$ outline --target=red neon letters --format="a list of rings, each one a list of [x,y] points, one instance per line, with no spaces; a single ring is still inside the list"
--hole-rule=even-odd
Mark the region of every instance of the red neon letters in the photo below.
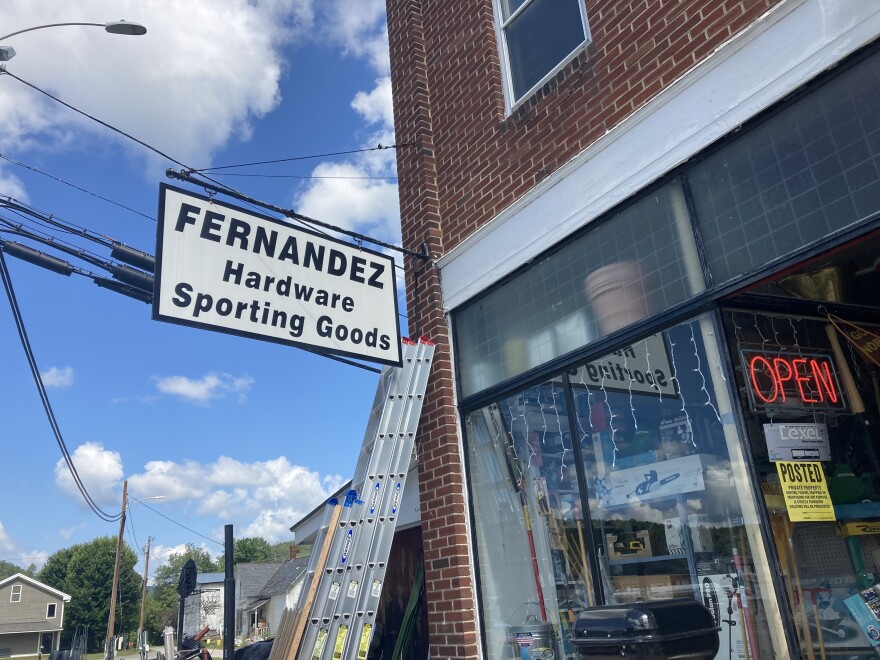
[[[747,365],[749,378],[753,394],[757,399],[767,404],[785,403],[788,396],[794,396],[805,404],[838,404],[840,400],[837,384],[830,358],[820,355],[801,357],[782,355],[769,355],[758,353],[747,354],[744,351],[744,361]]]

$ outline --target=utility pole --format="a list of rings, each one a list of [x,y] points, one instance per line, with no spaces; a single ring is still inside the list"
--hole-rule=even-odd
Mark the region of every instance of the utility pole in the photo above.
[[[123,540],[126,516],[127,502],[127,480],[123,482],[122,510],[121,511],[119,533],[118,535],[111,596],[106,642],[106,647],[105,660],[113,660],[115,653],[115,641],[114,637],[115,619],[115,614],[121,558]]]
[[[145,553],[145,563],[141,606],[137,636],[137,641],[142,659],[146,660],[145,656],[146,642],[144,631],[145,604],[147,593],[147,585],[149,564],[151,537],[148,536]]]

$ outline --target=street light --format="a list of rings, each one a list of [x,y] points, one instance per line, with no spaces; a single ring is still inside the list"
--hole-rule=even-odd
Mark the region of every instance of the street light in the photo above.
[[[73,22],[46,24],[20,30],[1,36],[0,41],[23,33],[40,29],[63,26],[90,26],[103,27],[107,33],[134,36],[138,36],[146,34],[147,30],[145,26],[137,23],[132,23],[122,20],[103,23],[79,22]],[[14,57],[16,52],[11,46],[0,46],[0,62],[8,61]]]

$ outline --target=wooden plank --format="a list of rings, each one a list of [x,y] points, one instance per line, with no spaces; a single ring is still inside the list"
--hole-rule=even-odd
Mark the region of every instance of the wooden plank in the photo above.
[[[323,576],[323,572],[337,528],[343,507],[341,504],[337,504],[333,513],[316,565],[315,573],[311,582],[308,593],[298,617],[288,649],[284,660],[295,660],[313,604],[318,586]]]

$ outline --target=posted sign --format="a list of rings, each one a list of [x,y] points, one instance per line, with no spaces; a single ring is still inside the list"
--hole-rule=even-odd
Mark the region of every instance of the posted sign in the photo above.
[[[391,257],[165,184],[161,184],[157,236],[157,264],[153,314],[155,319],[307,348],[316,352],[347,356],[390,365],[401,364],[396,285]]]
[[[789,517],[792,522],[835,521],[836,517],[827,486],[822,464],[818,462],[799,462],[777,461],[776,465]]]

